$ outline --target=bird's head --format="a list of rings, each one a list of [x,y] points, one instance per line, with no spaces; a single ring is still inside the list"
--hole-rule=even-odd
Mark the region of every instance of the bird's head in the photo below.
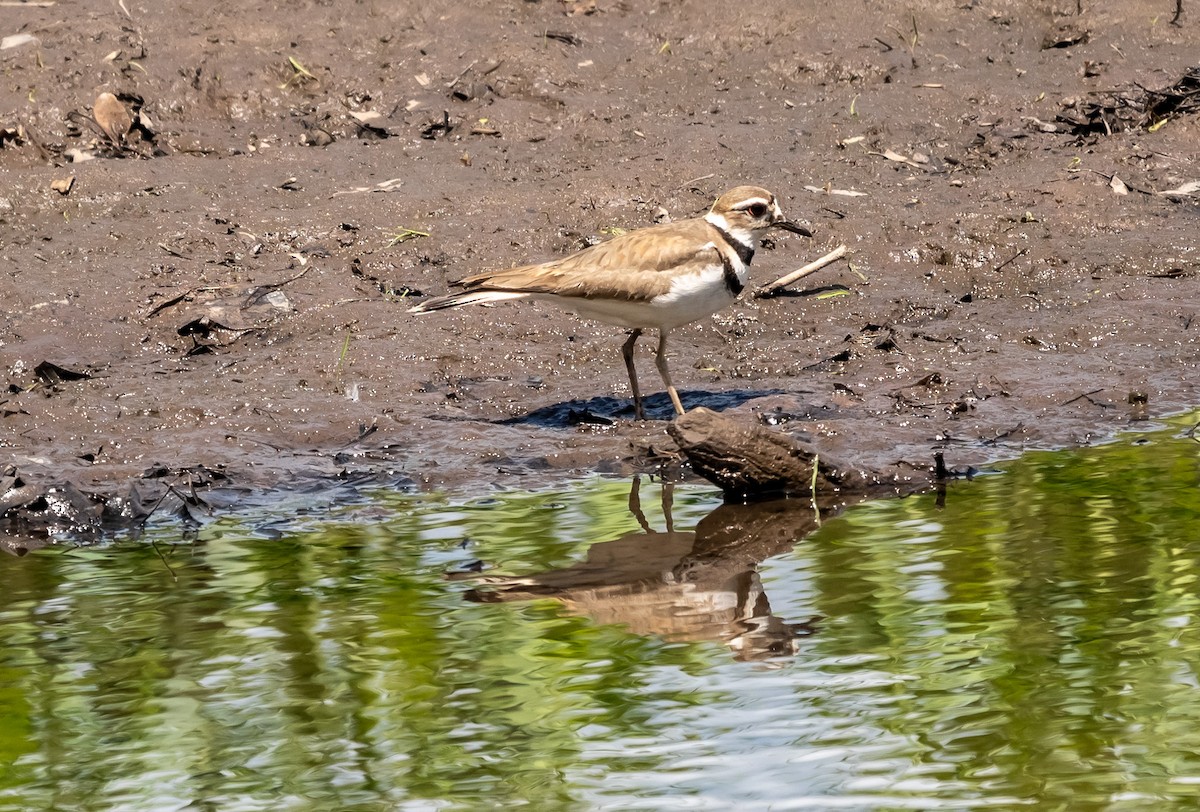
[[[716,200],[705,219],[730,233],[742,242],[755,242],[768,229],[776,227],[798,234],[811,237],[809,230],[786,219],[773,194],[766,189],[752,186],[740,186],[724,193]]]

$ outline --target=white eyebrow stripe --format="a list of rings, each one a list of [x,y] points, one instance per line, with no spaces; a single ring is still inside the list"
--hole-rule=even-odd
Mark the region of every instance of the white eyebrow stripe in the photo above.
[[[771,205],[771,201],[763,198],[749,198],[734,206],[734,210],[743,210],[756,204],[760,203],[769,207]]]

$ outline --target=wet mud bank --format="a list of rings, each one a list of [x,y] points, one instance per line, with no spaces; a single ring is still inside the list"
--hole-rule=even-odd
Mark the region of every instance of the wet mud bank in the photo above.
[[[533,488],[592,472],[680,472],[664,393],[647,398],[648,422],[633,422],[618,332],[536,304],[499,305],[413,319],[407,307],[469,273],[562,255],[621,230],[704,212],[718,193],[742,182],[765,185],[816,239],[776,235],[755,260],[756,283],[765,283],[845,243],[848,257],[769,299],[749,298],[672,336],[671,365],[684,402],[778,429],[829,455],[911,487],[929,481],[938,450],[952,469],[981,465],[1028,450],[1087,444],[1197,405],[1200,133],[1193,89],[1198,22],[1162,0],[1052,8],[1030,2],[875,4],[766,3],[732,9],[708,0],[643,6],[601,1],[356,7],[223,2],[185,14],[146,5],[20,6],[6,10],[0,59],[0,266],[0,510],[14,548],[70,527],[105,532],[166,510],[224,510],[276,488],[297,493],[370,481],[422,489]]]

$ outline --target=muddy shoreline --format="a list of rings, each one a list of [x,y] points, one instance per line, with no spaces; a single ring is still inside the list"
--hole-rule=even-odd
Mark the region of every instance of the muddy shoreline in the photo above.
[[[1168,87],[1196,65],[1197,21],[1169,24],[1172,3],[1072,4],[918,2],[902,10],[856,2],[821,9],[782,1],[734,8],[711,1],[651,5],[549,0],[486,5],[357,6],[220,2],[203,10],[93,4],[6,9],[4,35],[30,34],[30,41],[0,51],[8,81],[0,91],[0,257],[0,371],[0,460],[7,524],[38,495],[131,517],[168,489],[217,488],[229,495],[366,478],[406,487],[460,491],[537,487],[593,472],[657,471],[675,459],[664,422],[673,412],[661,391],[648,398],[649,422],[634,423],[616,332],[540,305],[517,304],[412,318],[406,307],[472,272],[565,254],[618,229],[697,214],[727,187],[750,182],[773,189],[788,216],[811,226],[814,241],[779,234],[755,260],[756,282],[765,283],[845,242],[851,255],[784,296],[740,303],[673,336],[671,365],[685,403],[759,419],[905,484],[927,478],[937,449],[952,467],[978,466],[1031,449],[1085,445],[1197,405],[1200,197],[1175,191],[1200,178],[1200,121],[1185,112],[1113,133],[1084,127],[1097,102],[1126,89]],[[140,101],[147,125],[118,150],[82,118],[101,91]],[[642,350],[643,380],[654,381],[651,354]]]

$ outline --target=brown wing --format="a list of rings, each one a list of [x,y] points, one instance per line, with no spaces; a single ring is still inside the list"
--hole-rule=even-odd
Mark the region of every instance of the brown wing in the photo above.
[[[680,269],[694,263],[698,268],[720,262],[720,256],[712,245],[711,226],[701,218],[649,227],[616,237],[559,260],[469,276],[459,282],[464,288],[531,293],[548,293],[569,297],[602,298],[646,301],[670,290],[671,275],[663,272]]]

